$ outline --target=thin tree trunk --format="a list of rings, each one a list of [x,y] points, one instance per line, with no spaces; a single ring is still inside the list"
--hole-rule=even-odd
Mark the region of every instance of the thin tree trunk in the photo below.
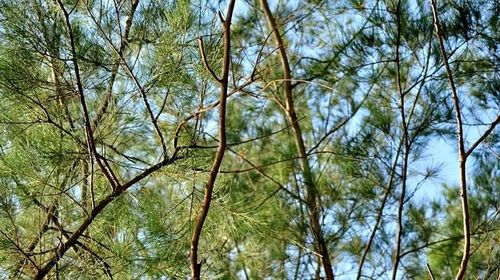
[[[231,57],[230,49],[231,51],[230,31],[231,21],[235,4],[235,0],[231,0],[229,4],[225,19],[221,18],[223,23],[224,41],[224,52],[222,74],[222,78],[218,79],[207,63],[206,66],[208,69],[215,77],[214,77],[220,84],[220,102],[219,109],[218,130],[219,140],[217,152],[213,163],[208,181],[205,187],[205,192],[204,199],[200,207],[196,221],[191,241],[190,257],[191,273],[191,279],[196,280],[201,279],[201,268],[202,264],[198,260],[199,243],[204,223],[209,211],[212,199],[213,190],[215,183],[226,149],[226,104],[228,89],[228,82]],[[202,47],[202,42],[200,42],[201,54],[203,58],[205,57]],[[203,62],[207,61],[204,58]]]
[[[307,154],[301,130],[294,107],[293,101],[291,80],[292,80],[290,67],[285,47],[277,25],[268,5],[267,0],[260,0],[261,5],[267,20],[268,24],[271,29],[278,48],[284,74],[284,84],[286,112],[294,132],[295,140],[298,151],[300,157],[300,161],[306,189],[306,200],[309,211],[309,216],[311,225],[312,233],[315,239],[317,249],[320,255],[327,280],[334,279],[333,271],[326,242],[324,238],[319,219],[319,211],[320,207],[317,192]]]
[[[460,280],[464,278],[468,263],[471,244],[470,243],[471,236],[470,223],[466,177],[466,162],[467,156],[465,150],[462,119],[458,95],[449,63],[442,37],[440,23],[435,0],[430,0],[431,2],[432,9],[436,34],[439,44],[441,53],[452,92],[452,97],[455,110],[455,116],[457,124],[457,132],[458,156],[460,180],[460,187],[461,191],[460,194],[462,202],[462,212],[463,222],[464,242],[461,263],[455,279]]]
[[[398,92],[400,99],[400,110],[403,133],[403,141],[404,145],[402,169],[401,174],[401,193],[399,199],[399,203],[397,221],[397,241],[393,264],[392,280],[396,280],[398,267],[401,259],[400,255],[401,253],[402,241],[404,234],[403,218],[404,214],[404,207],[406,194],[407,182],[408,165],[410,149],[409,134],[408,126],[406,118],[405,105],[405,95],[402,88],[401,81],[401,65],[400,52],[399,50],[401,42],[401,1],[398,1],[396,9],[396,25],[397,23],[396,40],[395,61],[397,70],[396,73],[396,83]]]

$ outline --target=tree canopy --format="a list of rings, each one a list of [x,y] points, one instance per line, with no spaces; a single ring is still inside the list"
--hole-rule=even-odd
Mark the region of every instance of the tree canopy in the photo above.
[[[0,279],[444,279],[498,279],[500,275],[500,132],[497,126],[500,121],[500,3],[494,0],[341,0],[274,1],[262,0],[196,1],[126,0],[0,0]]]

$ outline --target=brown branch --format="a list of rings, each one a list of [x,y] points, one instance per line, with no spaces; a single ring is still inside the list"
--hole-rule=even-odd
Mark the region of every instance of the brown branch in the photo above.
[[[203,63],[205,67],[209,72],[214,79],[220,83],[223,81],[221,80],[210,66],[208,62],[206,57],[206,53],[204,47],[203,39],[202,37],[198,37],[198,41],[199,49],[202,60]]]
[[[47,212],[47,220],[48,218],[47,224],[48,226],[48,221],[52,221],[55,226],[54,230],[58,231],[67,239],[71,238],[71,232],[66,231],[63,227],[59,220],[59,219],[55,205],[47,209],[39,201],[37,205]],[[110,265],[89,247],[83,243],[78,240],[75,245],[81,248],[85,251],[92,255],[97,260],[102,263],[104,272],[111,280],[112,278],[111,268]],[[74,251],[81,254],[81,252],[77,250],[77,247],[73,247]],[[49,229],[49,227],[45,225],[45,230]],[[47,252],[54,252],[53,248]],[[29,252],[33,251],[34,245],[32,249],[31,247]]]
[[[284,43],[277,24],[266,0],[260,0],[260,4],[270,29],[271,29],[277,46],[284,74],[283,79],[284,81],[285,111],[294,131],[295,141],[301,160],[302,173],[306,189],[306,199],[309,212],[310,224],[318,251],[321,256],[321,260],[327,280],[333,280],[334,276],[327,245],[323,235],[319,218],[320,202],[318,198],[318,192],[315,185],[313,176],[309,162],[307,157],[307,153],[302,134],[301,128],[297,119],[296,113],[294,108],[291,83],[292,77],[288,58]]]
[[[226,104],[228,92],[229,74],[231,59],[231,29],[230,31],[232,17],[235,4],[235,0],[231,0],[229,3],[225,20],[223,20],[224,48],[222,74],[222,78],[220,82],[220,100],[218,124],[219,126],[218,130],[219,144],[211,170],[209,178],[205,186],[205,193],[203,201],[200,206],[191,240],[190,256],[191,274],[191,278],[194,280],[201,280],[201,269],[202,263],[198,262],[199,241],[201,236],[204,223],[209,211],[212,198],[213,189],[226,149]]]
[[[177,157],[177,150],[175,150],[171,158],[164,160],[150,167],[130,180],[126,183],[115,188],[112,193],[104,198],[96,205],[74,233],[70,236],[66,242],[61,244],[57,249],[53,257],[39,270],[34,279],[38,280],[42,280],[50,271],[69,249],[76,245],[80,237],[84,235],[84,233],[98,215],[112,202],[129,188],[163,167],[174,163],[180,157]]]
[[[0,234],[4,236],[16,249],[18,251],[22,254],[23,254],[26,260],[27,260],[33,265],[35,269],[39,270],[39,268],[37,264],[31,259],[30,254],[24,251],[17,242],[9,237],[9,235],[2,230],[0,228]]]
[[[435,280],[435,277],[433,273],[429,264],[430,263],[426,263],[426,266],[428,271],[431,278],[431,280]]]
[[[469,256],[471,244],[471,233],[468,200],[466,176],[466,164],[467,156],[464,145],[464,135],[462,123],[462,118],[460,110],[460,105],[457,91],[449,63],[442,36],[439,18],[437,12],[436,0],[430,0],[436,34],[439,44],[441,54],[445,67],[452,93],[452,97],[455,110],[455,116],[457,124],[458,143],[458,156],[460,179],[460,183],[462,206],[464,241],[461,263],[455,278],[457,280],[462,280],[465,276],[466,271],[469,260]]]
[[[64,5],[60,0],[56,0],[60,8],[63,13],[69,37],[73,64],[79,97],[80,97],[80,101],[83,111],[85,122],[85,127],[87,139],[87,143],[91,152],[96,158],[96,160],[102,171],[113,188],[116,188],[119,184],[119,182],[114,174],[112,170],[107,163],[106,159],[99,157],[96,149],[89,115],[85,99],[83,86],[81,78],[78,60],[74,35],[70,19],[69,17],[70,13],[65,9]]]
[[[371,246],[375,238],[376,233],[379,227],[382,220],[384,210],[388,199],[391,193],[392,188],[394,179],[396,174],[396,169],[403,144],[403,140],[401,140],[399,145],[397,151],[394,161],[390,170],[389,180],[385,189],[384,196],[382,199],[381,205],[378,211],[374,227],[370,234],[370,236],[362,254],[360,261],[356,278],[358,280],[362,277],[362,270],[368,254],[371,248]]]
[[[409,134],[405,108],[405,94],[402,88],[401,79],[401,60],[400,56],[401,34],[402,31],[401,26],[401,0],[397,2],[396,12],[395,12],[397,28],[395,53],[396,73],[396,82],[400,100],[400,110],[403,133],[403,159],[401,175],[401,193],[399,198],[399,202],[397,220],[397,225],[396,248],[393,263],[392,280],[396,279],[399,264],[401,259],[400,255],[401,251],[402,241],[404,234],[403,220],[405,199],[406,194],[407,180],[408,165],[410,149]]]
[[[500,121],[500,115],[498,115],[495,121],[491,122],[489,127],[479,138],[476,142],[472,144],[470,148],[466,151],[465,155],[466,159],[477,147],[480,144],[488,137],[495,128],[496,126]]]
[[[133,21],[133,18],[139,4],[139,0],[134,0],[131,5],[130,13],[126,20],[124,32],[118,52],[118,56],[115,61],[112,67],[110,79],[107,86],[103,100],[99,108],[95,118],[92,122],[92,128],[98,127],[97,126],[107,110],[112,96],[113,86],[115,82],[119,67],[122,55],[128,42],[128,39]],[[95,23],[98,24],[98,23],[94,18],[90,9],[88,9],[89,14],[93,18]]]

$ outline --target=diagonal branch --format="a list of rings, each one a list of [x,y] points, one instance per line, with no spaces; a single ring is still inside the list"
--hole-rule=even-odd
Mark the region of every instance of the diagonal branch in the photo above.
[[[434,277],[433,271],[432,271],[430,266],[429,263],[426,263],[426,266],[428,271],[431,278],[431,280],[435,280],[435,275]]]
[[[68,238],[66,242],[61,244],[57,249],[55,254],[38,272],[34,278],[36,280],[42,280],[65,254],[69,249],[76,245],[80,238],[98,215],[112,202],[129,188],[165,166],[173,164],[177,160],[181,158],[177,156],[178,150],[174,150],[172,157],[164,160],[150,167],[130,180],[126,183],[117,187],[113,192],[101,200],[89,214],[72,235]]]
[[[500,115],[498,115],[495,121],[491,122],[489,127],[479,138],[466,152],[464,157],[468,157],[477,147],[479,145],[492,133],[498,123],[500,123]]]
[[[223,81],[221,80],[210,66],[208,62],[206,57],[206,53],[204,47],[203,38],[199,36],[198,41],[199,49],[203,63],[205,67],[209,72],[214,79],[220,83]]]
[[[76,49],[76,45],[73,31],[70,19],[69,17],[70,13],[65,9],[64,5],[61,0],[57,0],[61,10],[63,13],[69,37],[73,64],[74,68],[78,92],[80,98],[80,102],[83,110],[85,122],[85,127],[87,139],[87,143],[89,147],[90,153],[94,155],[102,171],[113,188],[115,188],[120,184],[107,162],[105,158],[99,157],[97,151],[93,136],[93,134],[89,115],[85,99],[83,86],[80,74],[79,66]]]
[[[22,254],[24,255],[25,259],[29,261],[34,267],[35,269],[39,270],[39,268],[37,264],[31,259],[30,254],[29,252],[25,252],[16,241],[9,237],[9,235],[2,230],[0,228],[0,234],[4,236],[16,249],[18,251]]]

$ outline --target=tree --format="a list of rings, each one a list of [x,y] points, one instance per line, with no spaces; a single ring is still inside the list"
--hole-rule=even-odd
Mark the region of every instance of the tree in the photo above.
[[[498,108],[498,4],[494,1],[339,1],[159,1],[155,0],[85,1],[0,0],[0,124],[3,133],[0,137],[0,276],[19,279],[180,279],[352,279],[428,279],[427,269],[438,277],[495,279],[500,271],[494,260],[498,253]],[[441,172],[442,164],[457,165],[458,173]],[[452,154],[435,150],[438,145],[458,147]]]

